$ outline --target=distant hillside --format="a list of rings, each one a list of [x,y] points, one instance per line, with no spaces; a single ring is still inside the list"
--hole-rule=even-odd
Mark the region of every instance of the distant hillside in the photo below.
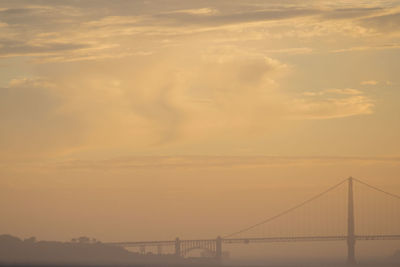
[[[123,248],[104,244],[100,242],[90,240],[86,238],[81,238],[71,242],[37,241],[33,238],[22,240],[16,237],[9,235],[0,235],[0,264],[9,263],[46,263],[69,264],[118,264],[141,263],[164,263],[177,261],[173,255],[145,255],[131,252]]]

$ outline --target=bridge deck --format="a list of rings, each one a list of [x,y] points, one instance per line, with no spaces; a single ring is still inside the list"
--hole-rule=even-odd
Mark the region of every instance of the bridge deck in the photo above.
[[[301,242],[324,241],[339,241],[346,240],[347,236],[342,235],[340,236],[309,236],[287,237],[271,237],[249,238],[230,238],[222,239],[223,243],[231,244],[236,243],[261,243],[284,242]],[[107,243],[107,244],[126,247],[153,246],[170,246],[175,245],[175,240],[164,240],[162,241],[148,241],[126,242],[117,242]],[[400,235],[357,235],[355,239],[360,241],[367,240],[400,240]],[[188,240],[180,240],[181,243],[200,242],[215,242],[215,239],[192,239]]]

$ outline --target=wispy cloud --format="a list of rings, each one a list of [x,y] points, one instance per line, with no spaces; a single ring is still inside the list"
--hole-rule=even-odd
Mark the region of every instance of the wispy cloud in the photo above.
[[[207,6],[199,6],[199,3],[187,3],[180,8],[162,5],[154,6],[155,2],[144,5],[135,2],[105,5],[107,9],[93,7],[89,4],[64,2],[56,4],[46,1],[39,5],[28,5],[8,4],[0,11],[2,15],[0,31],[1,57],[25,56],[45,58],[53,58],[49,61],[92,60],[125,56],[149,49],[153,52],[164,47],[160,42],[164,38],[169,38],[169,45],[185,43],[186,37],[200,34],[216,43],[220,40],[229,40],[234,43],[246,40],[262,40],[266,38],[314,38],[333,35],[368,36],[381,29],[395,30],[397,14],[386,6],[372,6],[359,5],[340,8],[330,5],[311,5],[306,8],[303,4],[291,5],[268,2],[258,5],[230,3],[223,1]],[[369,46],[354,46],[343,48],[335,48],[332,50],[339,52],[362,49]],[[280,53],[298,51],[298,47],[291,47],[280,50],[275,48],[274,53]],[[391,47],[380,44],[374,44],[381,49],[391,49]],[[241,40],[234,40],[240,32]],[[307,53],[316,49],[309,47]],[[128,9],[136,12],[127,13]],[[123,49],[129,45],[130,49]]]
[[[366,85],[377,85],[379,82],[375,80],[365,80],[367,81],[363,81],[359,84]]]
[[[369,27],[377,31],[388,33],[389,32],[399,32],[400,26],[400,12],[395,12],[397,13],[392,13],[386,14],[379,16],[375,16],[367,18],[361,20],[361,24],[366,27]]]
[[[361,46],[351,47],[340,49],[334,50],[331,52],[336,53],[350,52],[361,51],[380,50],[396,50],[400,48],[400,43],[391,43],[387,44],[375,45]]]
[[[400,165],[400,157],[367,157],[349,156],[345,157],[333,156],[148,156],[146,157],[130,157],[100,160],[75,160],[53,163],[41,167],[69,170],[95,170],[102,171],[106,170],[143,169],[164,169],[187,168],[224,168],[231,167],[248,168],[264,166],[271,166],[269,167],[280,166],[330,165],[339,164],[381,164],[383,163]]]
[[[220,12],[216,9],[212,8],[199,8],[197,9],[186,9],[176,10],[168,12],[165,13],[168,14],[178,14],[180,13],[192,15],[205,16],[215,15],[219,13]]]
[[[293,112],[292,118],[303,119],[325,119],[340,118],[358,115],[370,114],[373,112],[374,102],[372,98],[367,96],[360,90],[349,88],[343,89],[328,89],[320,91],[310,92],[303,92],[303,98],[297,98],[291,101],[291,108]]]

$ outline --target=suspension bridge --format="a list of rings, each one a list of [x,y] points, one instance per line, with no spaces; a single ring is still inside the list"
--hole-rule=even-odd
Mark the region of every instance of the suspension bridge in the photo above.
[[[173,247],[176,257],[186,257],[191,250],[200,249],[206,252],[220,262],[223,255],[222,244],[233,244],[265,243],[280,242],[311,242],[334,241],[344,241],[347,245],[347,264],[356,264],[356,241],[363,241],[390,240],[400,240],[400,196],[386,191],[355,178],[350,177],[322,192],[302,202],[267,219],[260,222],[226,235],[210,239],[185,239],[146,241],[120,242],[114,242],[108,244],[127,248],[130,247],[137,247],[144,254],[147,247],[153,247],[157,249],[158,254],[162,254],[162,247]],[[337,189],[346,185],[347,184],[346,192],[347,196],[345,200],[345,213],[342,225],[346,228],[334,234],[311,234],[294,233],[292,230],[290,234],[274,233],[250,233],[256,229],[263,227],[271,229],[270,225],[284,217],[297,212],[303,208],[311,205]],[[373,216],[381,220],[385,220],[394,227],[390,227],[384,224],[384,228],[376,233],[366,233],[364,229],[361,234],[356,231],[356,220],[354,186],[355,182],[380,195],[392,200],[398,205],[392,208],[390,218],[381,218],[382,214],[378,212]],[[328,204],[324,209],[325,213],[323,216],[327,221],[322,224],[332,221],[329,217],[332,204]],[[316,221],[312,215],[306,213],[299,217],[310,218],[306,221],[306,225]],[[369,197],[368,209],[371,209],[371,203],[378,203],[374,198]],[[376,206],[375,211],[382,211],[384,208]],[[292,219],[289,223],[295,223],[297,219]],[[368,221],[361,218],[361,223]],[[363,227],[358,227],[362,230]]]

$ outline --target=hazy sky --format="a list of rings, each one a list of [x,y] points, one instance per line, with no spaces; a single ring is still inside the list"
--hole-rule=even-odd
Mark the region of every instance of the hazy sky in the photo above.
[[[265,217],[351,175],[399,192],[400,150],[400,75],[400,2],[387,0],[321,1],[224,0],[160,1],[87,0],[83,1],[17,0],[0,0],[0,213],[0,231],[25,236],[33,235],[50,239],[68,239],[82,234],[108,240],[159,238],[173,238],[177,235],[216,235],[225,230],[229,232]],[[279,199],[280,194],[291,194],[288,198]]]

